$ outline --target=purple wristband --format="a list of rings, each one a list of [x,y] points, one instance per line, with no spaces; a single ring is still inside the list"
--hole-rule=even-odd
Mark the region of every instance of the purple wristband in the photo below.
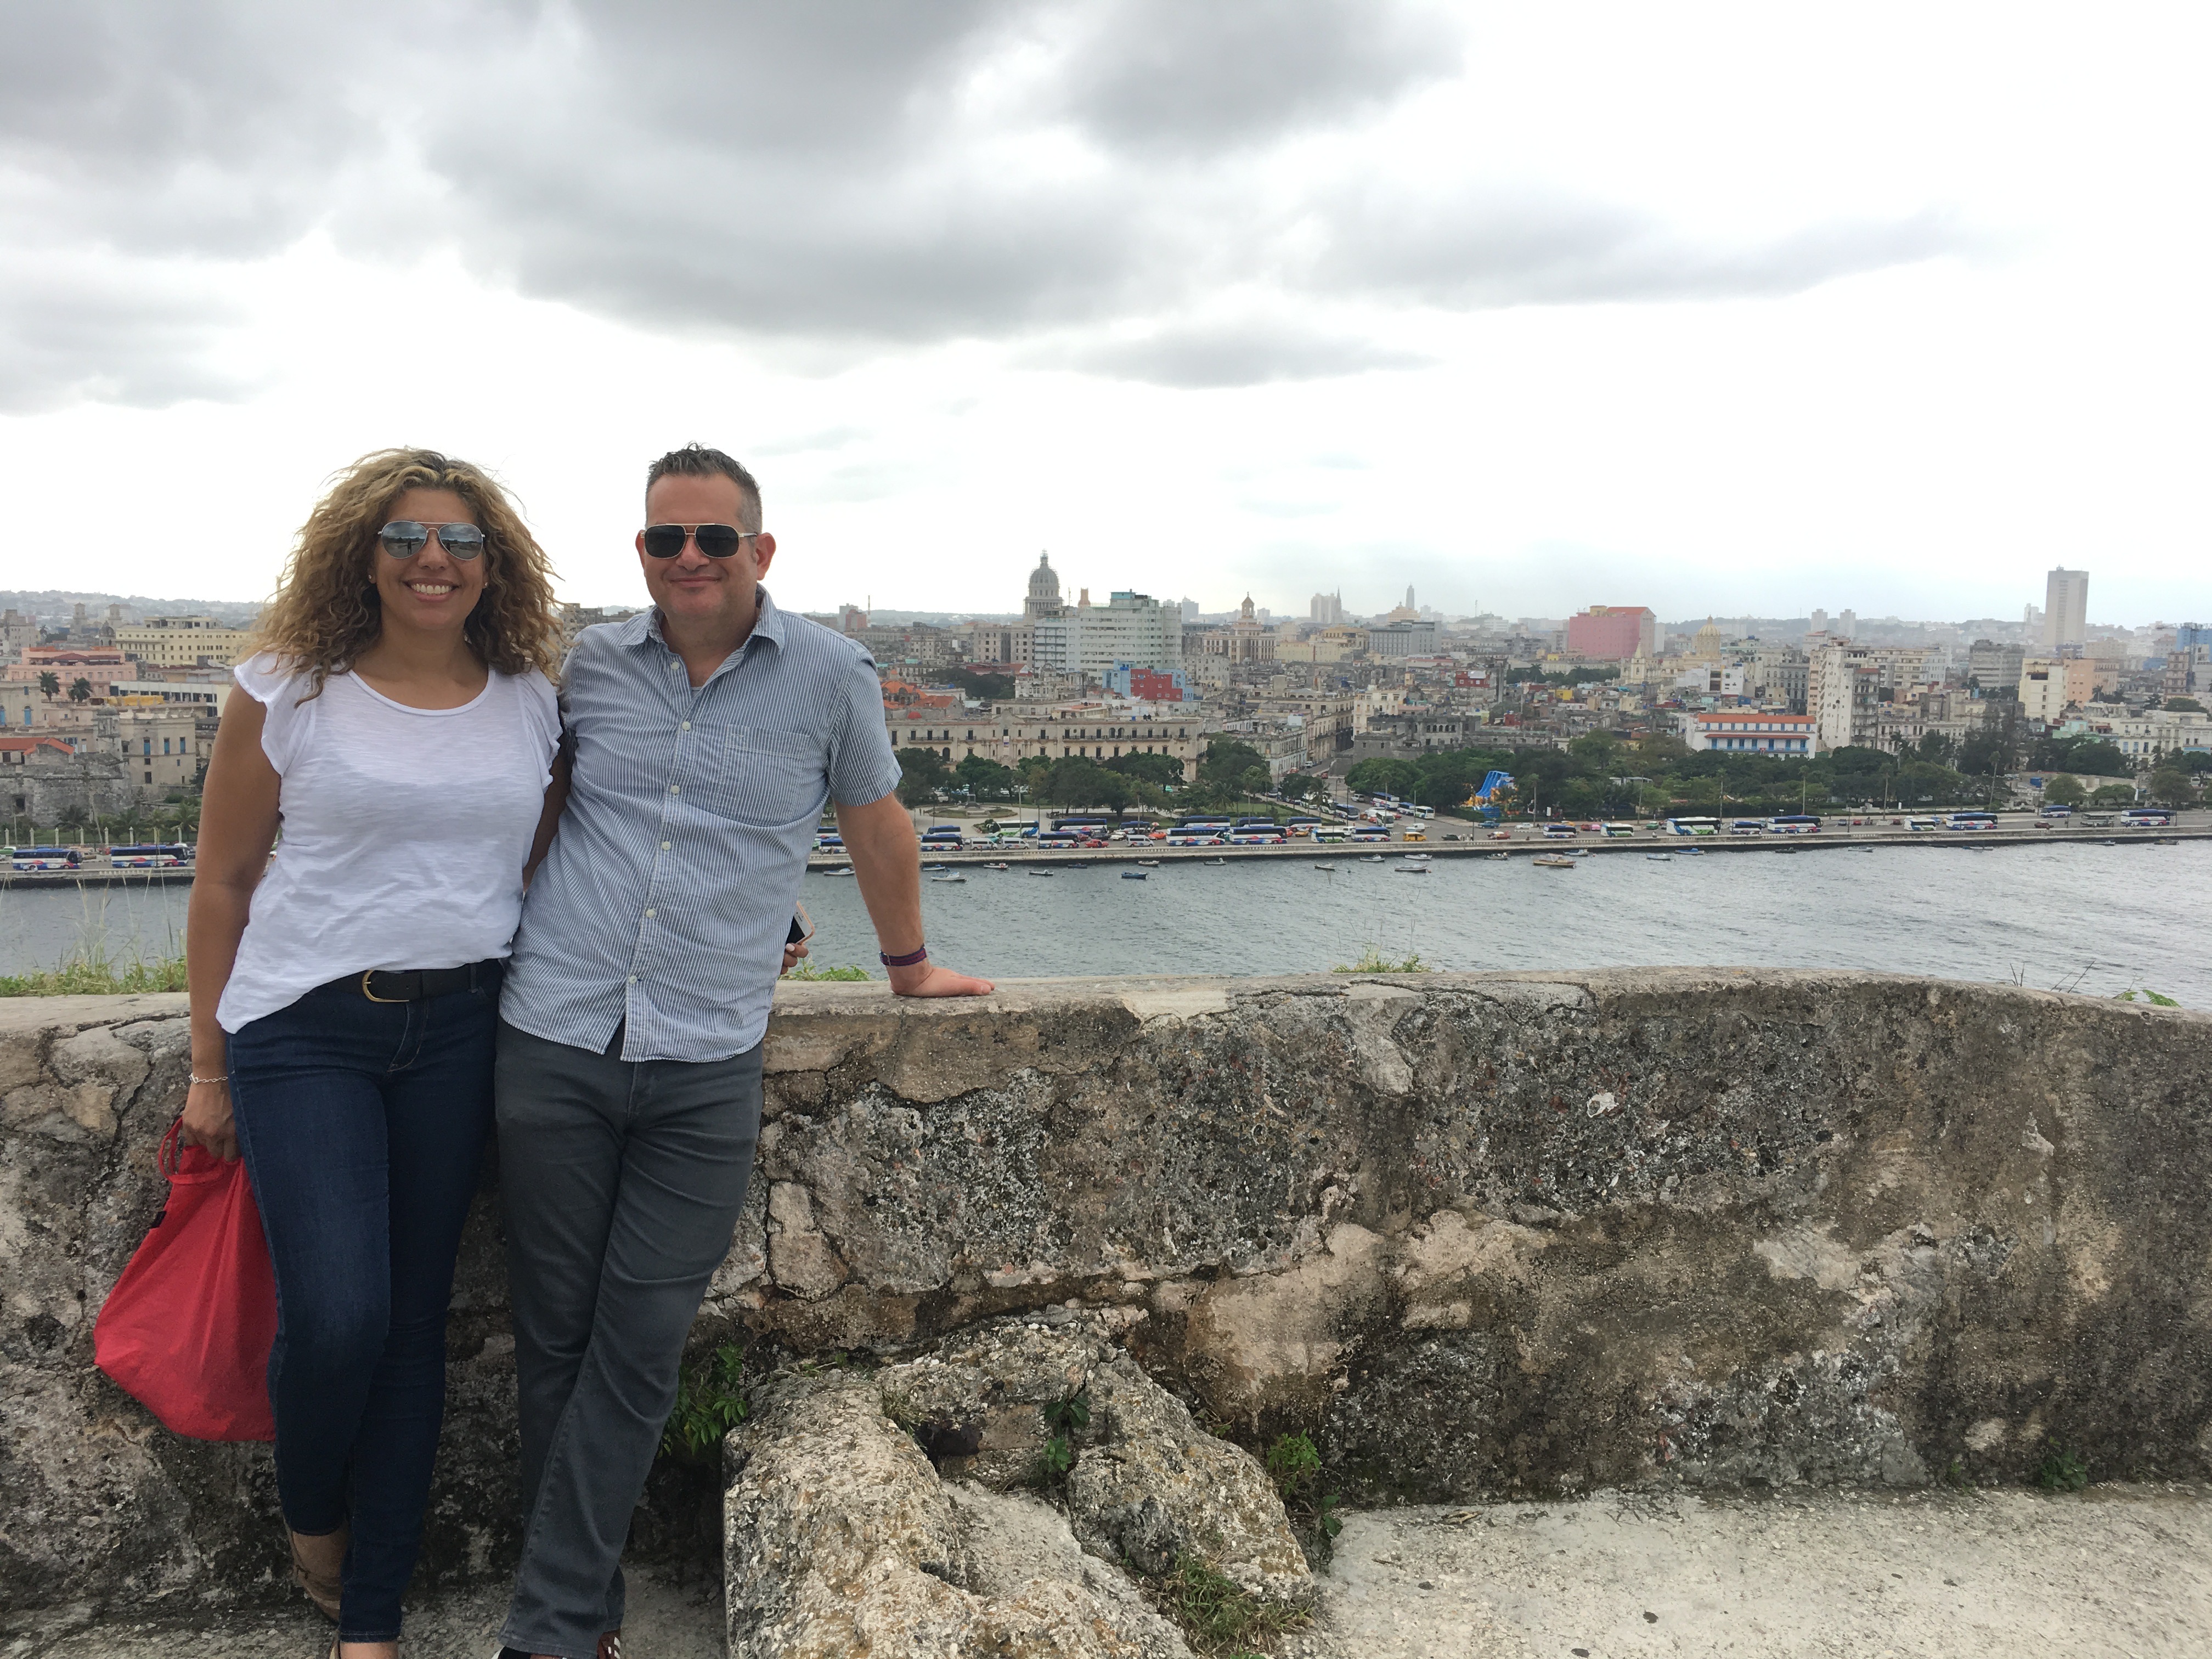
[[[928,959],[926,946],[909,953],[895,957],[879,951],[879,959],[883,964],[891,968],[906,967],[918,964]]]

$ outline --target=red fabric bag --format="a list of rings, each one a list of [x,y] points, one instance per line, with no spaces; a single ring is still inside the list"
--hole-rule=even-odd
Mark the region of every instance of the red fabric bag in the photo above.
[[[106,1299],[94,1325],[96,1364],[169,1429],[184,1437],[212,1441],[270,1441],[275,1435],[265,1376],[277,1321],[273,1269],[244,1163],[224,1160],[203,1148],[179,1146],[180,1120],[163,1137],[157,1162],[170,1187],[163,1208]]]

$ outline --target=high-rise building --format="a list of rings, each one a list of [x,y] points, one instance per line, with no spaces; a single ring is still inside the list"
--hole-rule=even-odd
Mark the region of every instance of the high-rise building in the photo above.
[[[1341,625],[1344,619],[1343,605],[1340,592],[1330,594],[1315,593],[1310,600],[1309,621],[1322,626]]]
[[[1829,630],[1829,616],[1824,609],[1815,609],[1809,615],[1808,632],[1813,634],[1826,634]]]
[[[1418,612],[1414,587],[1410,583],[1406,591],[1404,604],[1406,609]]]
[[[1118,665],[1170,672],[1182,667],[1180,622],[1173,610],[1149,596],[1126,591],[1115,592],[1104,607],[1091,605],[1085,589],[1074,607],[1061,607],[1056,616],[1040,617],[1025,625],[1032,641],[1028,661],[1042,671],[1085,674],[1102,681]]]
[[[1646,607],[1593,605],[1585,611],[1567,619],[1567,649],[1581,656],[1611,660],[1629,660],[1639,655],[1649,656],[1656,653],[1656,628],[1655,614]]]
[[[2087,572],[2056,568],[2048,574],[2042,640],[2045,650],[2049,653],[2085,643]]]
[[[1855,610],[1846,609],[1840,612],[1837,619],[1837,629],[1841,638],[1850,639],[1856,637],[1858,620]]]

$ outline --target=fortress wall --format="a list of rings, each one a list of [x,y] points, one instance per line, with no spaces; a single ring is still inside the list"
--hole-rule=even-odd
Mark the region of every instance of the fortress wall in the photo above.
[[[702,1316],[702,1341],[738,1326],[793,1350],[894,1352],[996,1313],[1077,1304],[1104,1314],[1152,1373],[1248,1442],[1305,1429],[1349,1503],[1472,1499],[1619,1486],[2020,1481],[2062,1446],[2101,1478],[2205,1473],[2212,1456],[2212,1017],[2016,989],[1863,974],[1654,969],[1583,973],[1026,981],[977,1003],[895,1004],[879,986],[787,986],[769,1037],[767,1121],[752,1203]],[[280,1582],[267,1449],[198,1445],[170,1437],[91,1368],[91,1318],[160,1202],[152,1152],[186,1076],[182,997],[0,1001],[0,1604],[233,1596]],[[511,1358],[496,1227],[487,1193],[465,1241],[452,1330],[453,1384],[427,1571],[448,1579],[500,1571],[514,1544]]]

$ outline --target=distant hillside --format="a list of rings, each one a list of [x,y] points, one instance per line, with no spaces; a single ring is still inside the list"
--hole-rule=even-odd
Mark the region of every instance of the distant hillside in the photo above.
[[[261,601],[220,600],[197,599],[159,599],[144,596],[55,590],[0,590],[0,610],[12,608],[50,625],[65,625],[72,619],[75,605],[83,604],[92,622],[105,622],[107,606],[118,604],[125,609],[125,620],[134,621],[154,616],[210,615],[234,626],[252,621],[261,607]]]

